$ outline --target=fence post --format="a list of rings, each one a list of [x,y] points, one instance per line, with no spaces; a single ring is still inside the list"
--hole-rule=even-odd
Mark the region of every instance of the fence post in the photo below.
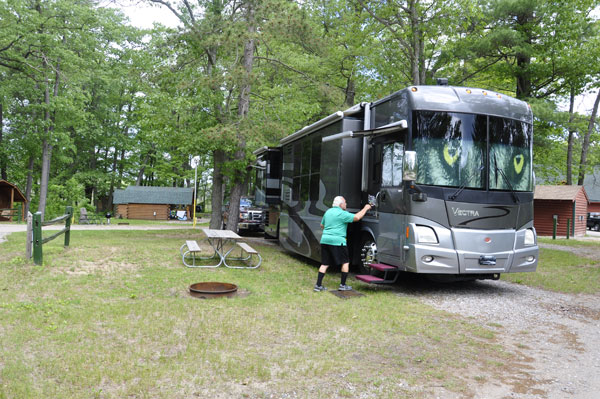
[[[72,206],[68,206],[67,205],[65,213],[69,216],[66,219],[65,226],[66,232],[65,230],[64,246],[68,248],[70,241],[70,233],[71,219],[73,212]]]
[[[34,263],[37,265],[42,265],[43,261],[42,246],[42,216],[41,212],[36,212],[33,216],[33,253]]]
[[[27,220],[27,227],[26,248],[26,253],[27,259],[31,259],[32,257],[33,232],[32,227],[33,229],[33,215],[29,212],[28,211]]]
[[[569,239],[570,227],[570,223],[571,219],[567,219],[566,239]]]

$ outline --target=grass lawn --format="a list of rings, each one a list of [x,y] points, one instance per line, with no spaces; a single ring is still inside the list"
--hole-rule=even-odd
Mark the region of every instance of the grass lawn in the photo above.
[[[44,246],[44,266],[34,266],[23,259],[25,233],[13,233],[0,247],[0,398],[282,398],[356,398],[428,398],[439,388],[469,395],[469,385],[480,383],[507,365],[512,355],[499,348],[493,332],[422,304],[417,299],[399,295],[394,287],[373,287],[351,282],[365,296],[343,300],[329,293],[312,292],[317,272],[315,265],[282,252],[277,246],[252,244],[265,257],[262,266],[257,270],[219,269],[190,269],[183,267],[178,250],[185,239],[200,238],[198,230],[148,231],[73,231],[69,249],[63,249],[60,238]],[[203,281],[219,281],[237,284],[244,295],[232,298],[200,299],[188,296],[188,285]],[[329,272],[324,283],[333,288],[339,283],[339,273]]]
[[[574,247],[592,247],[599,248],[600,244],[597,240],[580,240],[571,238],[571,239],[562,238],[554,239],[547,237],[538,237],[538,242],[546,244],[551,244],[563,246]]]
[[[513,282],[559,292],[596,294],[600,292],[600,263],[596,260],[575,255],[573,252],[546,248],[541,248],[536,273],[527,273],[503,274],[502,279]],[[539,242],[550,244],[586,248],[591,247],[600,248],[600,243],[592,241],[580,241],[572,239],[564,239],[554,240],[542,237]]]

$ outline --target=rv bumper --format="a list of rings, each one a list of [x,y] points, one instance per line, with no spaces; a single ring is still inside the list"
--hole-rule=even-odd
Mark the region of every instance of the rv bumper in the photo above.
[[[509,272],[533,272],[536,270],[538,261],[539,248],[536,244],[536,246],[520,249],[515,251],[513,262]]]
[[[427,245],[421,245],[417,244],[412,246],[410,250],[414,251],[414,257],[409,255],[407,259],[414,259],[415,264],[407,264],[407,270],[418,273],[449,274],[457,274],[459,269],[459,265],[457,253],[454,249],[450,249]]]
[[[414,251],[414,257],[409,255],[407,259],[414,259],[414,264],[407,263],[406,270],[418,273],[443,274],[487,274],[521,272],[532,272],[536,270],[539,250],[537,246],[510,251],[495,253],[485,253],[461,251],[433,246],[416,244],[410,247],[409,251]]]

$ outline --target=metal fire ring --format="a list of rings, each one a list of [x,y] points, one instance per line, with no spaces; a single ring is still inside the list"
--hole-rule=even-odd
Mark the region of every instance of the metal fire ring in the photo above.
[[[201,282],[190,285],[189,289],[190,295],[195,297],[209,299],[207,298],[226,297],[230,297],[236,295],[238,288],[236,285],[228,283],[216,282]]]

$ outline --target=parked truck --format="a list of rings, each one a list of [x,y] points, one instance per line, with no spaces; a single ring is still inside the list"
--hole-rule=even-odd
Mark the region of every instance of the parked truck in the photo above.
[[[594,231],[600,231],[600,213],[588,213],[587,220],[587,228]]]

